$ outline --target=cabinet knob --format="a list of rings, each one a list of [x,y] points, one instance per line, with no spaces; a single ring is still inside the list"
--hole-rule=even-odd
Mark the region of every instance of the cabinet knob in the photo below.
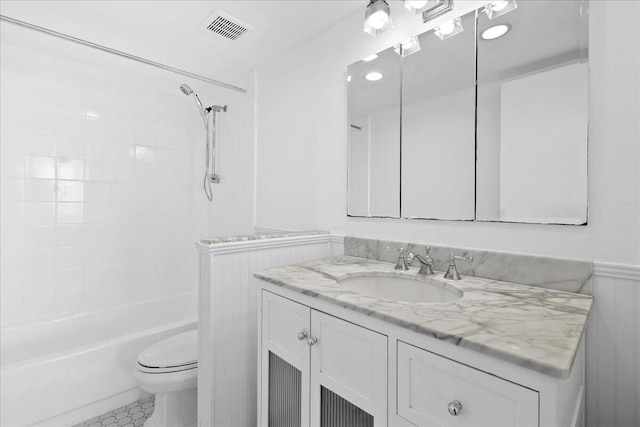
[[[456,400],[450,402],[447,407],[448,410],[451,415],[456,416],[461,412],[462,406],[460,402]]]
[[[307,340],[307,344],[310,346],[312,346],[317,343],[318,340],[317,337],[311,337]]]
[[[308,337],[308,333],[306,331],[302,331],[297,334],[297,339],[301,341],[307,338]]]

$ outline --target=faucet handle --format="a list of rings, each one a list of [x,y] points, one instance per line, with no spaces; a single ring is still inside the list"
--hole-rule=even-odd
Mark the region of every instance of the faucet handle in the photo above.
[[[386,249],[389,250],[396,250],[399,254],[394,269],[397,270],[405,271],[409,270],[409,268],[407,264],[407,260],[405,258],[405,249],[402,247],[398,248],[394,248],[387,246]],[[409,254],[410,259],[409,261],[410,263],[413,258],[413,253]]]
[[[470,263],[473,262],[473,257],[469,256],[469,257],[460,256],[450,252],[449,261],[449,265],[447,270],[443,278],[454,280],[460,280],[461,277],[458,272],[456,267],[455,260],[462,260],[466,261]]]
[[[453,253],[450,253],[449,260],[450,258],[450,264],[456,265],[455,264],[455,260],[463,260],[468,262],[471,263],[473,262],[473,258],[472,256],[466,257],[457,255]]]

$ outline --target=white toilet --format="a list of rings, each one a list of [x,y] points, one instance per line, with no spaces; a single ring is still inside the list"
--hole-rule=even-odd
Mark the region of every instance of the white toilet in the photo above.
[[[140,353],[134,375],[139,385],[143,390],[156,395],[154,412],[144,425],[146,427],[186,427],[195,426],[197,422],[197,356],[198,330],[194,329],[165,339],[152,345]]]

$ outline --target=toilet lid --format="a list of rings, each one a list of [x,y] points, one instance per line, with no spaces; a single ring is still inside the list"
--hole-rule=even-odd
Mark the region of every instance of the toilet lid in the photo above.
[[[138,359],[138,363],[144,367],[153,368],[166,368],[179,367],[197,364],[197,356],[198,330],[196,329],[170,337],[152,345],[140,353]]]

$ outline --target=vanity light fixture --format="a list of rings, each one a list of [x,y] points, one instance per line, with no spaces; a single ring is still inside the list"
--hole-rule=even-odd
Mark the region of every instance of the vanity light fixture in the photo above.
[[[383,78],[383,74],[379,72],[375,71],[373,72],[369,72],[369,73],[365,75],[365,79],[369,81],[377,81]]]
[[[487,16],[491,19],[501,16],[517,8],[516,0],[500,0],[498,1],[494,1],[486,5],[483,10]]]
[[[434,0],[421,1],[415,0],[405,0],[404,3],[405,8],[411,12],[412,13],[416,15],[426,9],[428,4]],[[436,4],[437,3],[441,2],[441,0],[435,0]]]
[[[420,51],[421,47],[420,46],[419,40],[417,36],[413,36],[415,37],[410,38],[395,46],[394,51],[402,57],[405,57],[416,52]]]
[[[447,21],[435,28],[434,32],[436,36],[438,36],[442,41],[457,34],[463,31],[463,29],[460,16],[452,20]]]
[[[370,0],[370,1],[366,9],[365,16],[364,31],[375,37],[393,28],[389,6],[385,0]]]
[[[366,57],[361,60],[364,62],[369,62],[378,58],[378,56],[377,54],[373,54],[371,55]]]
[[[484,40],[494,40],[503,36],[509,32],[511,28],[510,24],[499,24],[488,28],[481,32],[481,38]]]

